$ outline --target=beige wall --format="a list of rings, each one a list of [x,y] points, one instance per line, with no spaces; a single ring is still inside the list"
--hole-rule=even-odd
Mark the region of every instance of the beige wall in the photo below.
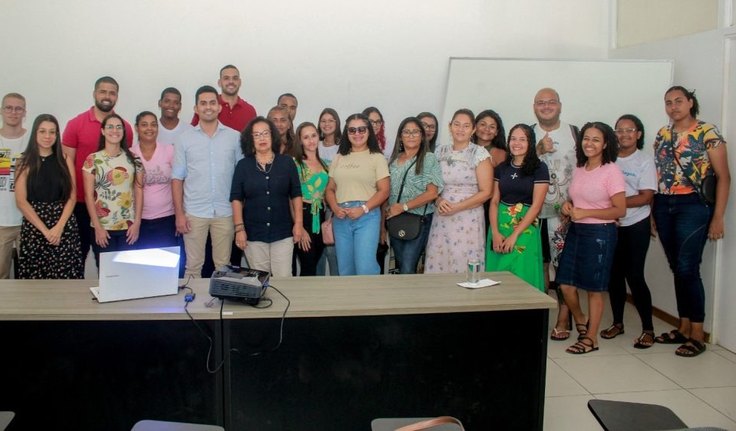
[[[719,0],[617,0],[617,47],[625,47],[711,30],[718,28]]]

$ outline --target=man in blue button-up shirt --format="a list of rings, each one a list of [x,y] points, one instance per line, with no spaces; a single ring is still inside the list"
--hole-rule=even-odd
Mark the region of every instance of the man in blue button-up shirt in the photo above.
[[[186,252],[186,266],[185,277],[199,277],[204,260],[206,239],[208,231],[212,239],[212,253],[215,269],[229,263],[234,231],[232,219],[232,209],[229,199],[231,185],[235,165],[242,155],[239,143],[240,136],[238,132],[221,124],[217,119],[221,109],[216,90],[210,86],[203,86],[197,90],[194,110],[200,120],[198,125],[180,135],[175,142],[175,155],[172,173],[172,185],[177,231],[183,234]]]

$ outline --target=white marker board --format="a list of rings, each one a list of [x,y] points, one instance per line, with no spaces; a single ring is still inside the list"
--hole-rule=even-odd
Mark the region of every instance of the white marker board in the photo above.
[[[448,125],[454,112],[461,108],[470,108],[476,114],[485,109],[493,109],[501,116],[507,131],[517,123],[536,123],[532,107],[535,94],[540,88],[551,87],[559,92],[562,104],[562,120],[580,127],[588,121],[603,121],[613,126],[616,119],[622,114],[629,113],[637,115],[644,123],[646,132],[645,139],[648,144],[652,142],[659,127],[667,123],[663,100],[665,91],[672,85],[673,65],[671,60],[573,60],[478,58],[450,58],[450,64],[444,110],[440,118],[440,143],[449,142]]]

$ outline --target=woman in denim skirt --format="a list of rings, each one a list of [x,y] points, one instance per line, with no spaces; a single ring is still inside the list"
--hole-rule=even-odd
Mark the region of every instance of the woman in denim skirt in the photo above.
[[[555,281],[560,284],[565,301],[572,313],[579,336],[577,342],[565,350],[572,354],[583,354],[598,350],[597,337],[604,306],[603,292],[608,288],[610,272],[617,241],[616,220],[626,214],[625,183],[623,175],[615,162],[617,155],[617,141],[613,130],[606,124],[599,122],[585,124],[581,131],[582,138],[576,144],[577,167],[574,171],[569,191],[570,200],[564,203],[561,210],[563,216],[570,217],[571,220]],[[588,292],[588,318],[581,309],[578,295],[578,288]]]

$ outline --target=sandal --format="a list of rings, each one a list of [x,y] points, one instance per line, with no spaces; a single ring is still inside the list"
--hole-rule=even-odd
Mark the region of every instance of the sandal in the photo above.
[[[655,342],[663,344],[682,344],[687,342],[688,338],[683,335],[679,330],[675,329],[668,332],[663,333],[659,336],[655,337]]]
[[[585,336],[581,336],[576,343],[570,346],[566,350],[566,352],[572,354],[586,354],[600,349],[594,345],[594,341],[589,337]]]
[[[600,336],[605,339],[612,339],[619,335],[625,334],[623,323],[614,323],[606,329],[600,332]]]
[[[706,348],[705,344],[694,339],[690,338],[685,343],[678,347],[675,353],[677,356],[686,357],[694,357],[699,355],[704,352],[705,352]]]
[[[578,333],[578,340],[580,340],[585,337],[587,336],[588,330],[589,320],[584,324],[575,323],[575,326]]]
[[[554,327],[551,333],[550,338],[551,340],[558,341],[563,341],[568,339],[570,335],[570,330],[568,329],[559,329],[555,327]]]
[[[655,341],[654,332],[652,331],[645,331],[635,340],[634,347],[638,349],[646,349],[652,347]]]

